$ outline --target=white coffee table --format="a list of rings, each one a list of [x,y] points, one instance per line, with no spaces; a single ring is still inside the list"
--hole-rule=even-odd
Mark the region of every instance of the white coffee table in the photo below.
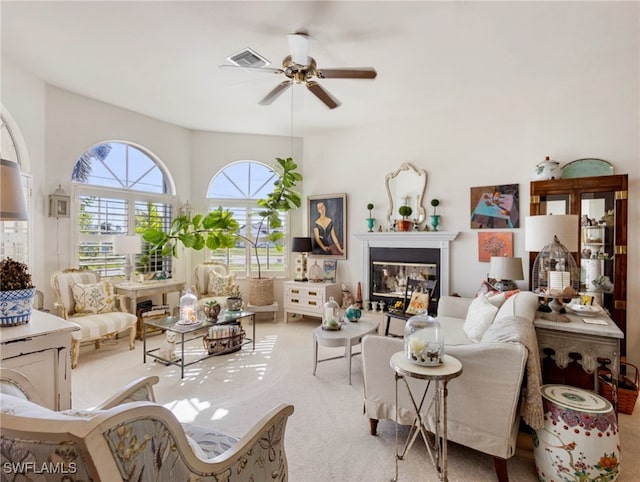
[[[346,358],[349,384],[351,385],[351,358],[362,352],[352,353],[352,347],[360,343],[364,335],[378,332],[379,321],[374,321],[361,319],[357,322],[345,322],[340,330],[323,330],[321,326],[317,328],[313,331],[314,348],[314,366],[313,375],[315,376],[318,363],[342,358]],[[343,356],[326,358],[318,361],[318,345],[329,347],[345,347],[345,352]]]

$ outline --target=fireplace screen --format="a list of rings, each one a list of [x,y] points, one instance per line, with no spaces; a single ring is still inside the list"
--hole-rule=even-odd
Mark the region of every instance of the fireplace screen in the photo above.
[[[437,267],[435,263],[409,263],[386,261],[374,261],[372,264],[372,298],[390,301],[394,299],[404,299],[408,279],[423,280],[437,280]]]

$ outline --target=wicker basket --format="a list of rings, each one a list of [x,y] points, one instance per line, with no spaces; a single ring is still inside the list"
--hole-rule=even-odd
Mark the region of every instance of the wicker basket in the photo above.
[[[216,330],[210,331],[209,336],[203,336],[203,345],[210,355],[224,354],[234,352],[241,349],[246,334],[240,325],[237,326],[231,326],[228,328],[234,328],[229,336],[221,336],[221,333],[215,333]]]
[[[633,382],[629,376],[619,375],[618,380],[618,411],[622,413],[631,415],[635,406],[638,397],[639,389],[639,374],[636,366],[626,362],[621,362],[627,369],[627,375],[629,375],[629,368],[633,368],[635,374]],[[611,402],[612,400],[612,389],[611,374],[606,375],[600,375],[599,394]]]
[[[249,304],[257,306],[267,306],[273,304],[274,300],[274,278],[249,278]]]

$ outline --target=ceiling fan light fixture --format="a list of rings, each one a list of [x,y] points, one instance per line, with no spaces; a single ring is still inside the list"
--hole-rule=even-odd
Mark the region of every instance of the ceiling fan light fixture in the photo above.
[[[308,48],[308,34],[303,33],[288,34],[288,41],[290,54],[293,62],[298,65],[303,66],[309,65]]]

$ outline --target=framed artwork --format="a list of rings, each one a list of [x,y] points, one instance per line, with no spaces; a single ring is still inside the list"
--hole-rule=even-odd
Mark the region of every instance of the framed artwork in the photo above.
[[[512,229],[519,228],[519,184],[509,184],[507,185],[496,185],[470,188],[470,227],[473,229]]]
[[[493,256],[504,256],[513,257],[513,232],[489,232],[478,232],[478,258],[480,262],[490,262],[490,258]]]
[[[308,208],[309,218],[308,223],[309,235],[312,240],[312,252],[310,253],[312,257],[324,257],[338,259],[346,259],[346,193],[339,194],[316,196],[308,196]]]
[[[334,259],[325,259],[323,261],[324,281],[326,281],[334,283],[336,280],[337,265],[338,261]]]

